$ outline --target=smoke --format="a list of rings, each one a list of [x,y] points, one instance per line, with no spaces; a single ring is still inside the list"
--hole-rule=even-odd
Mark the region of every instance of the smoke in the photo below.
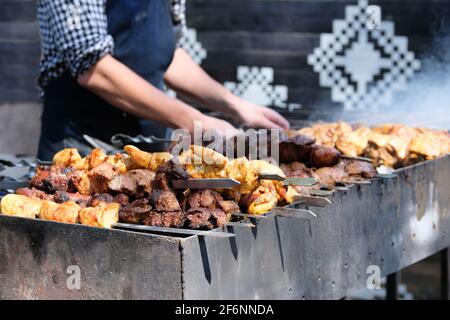
[[[439,129],[450,129],[450,24],[449,17],[442,17],[434,22],[433,31],[433,36],[430,42],[430,46],[417,56],[421,62],[421,69],[413,76],[408,85],[406,90],[395,94],[390,105],[373,112],[365,113],[344,111],[332,114],[331,117],[327,117],[327,121],[340,121],[359,122],[371,125],[386,123],[401,123],[413,126],[421,126]]]

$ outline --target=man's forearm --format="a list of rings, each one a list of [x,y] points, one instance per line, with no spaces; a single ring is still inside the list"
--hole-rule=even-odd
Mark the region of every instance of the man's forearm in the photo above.
[[[139,117],[156,121],[173,128],[184,128],[188,129],[193,125],[193,121],[197,119],[201,120],[203,115],[197,110],[178,100],[169,97],[111,56],[107,55],[97,62],[97,64],[84,74],[78,78],[78,83],[82,86],[98,95],[115,107]]]
[[[194,62],[184,49],[178,48],[175,53],[172,63],[166,73],[164,78],[168,86],[188,97],[192,98],[201,103],[210,110],[221,111],[232,116],[235,116],[236,97],[220,84],[213,79],[200,67]]]

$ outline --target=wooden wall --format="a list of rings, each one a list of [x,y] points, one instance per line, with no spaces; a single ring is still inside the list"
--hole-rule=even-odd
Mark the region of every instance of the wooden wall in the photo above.
[[[330,90],[318,87],[318,77],[306,62],[306,57],[319,43],[319,33],[331,32],[332,20],[344,17],[345,6],[357,1],[333,0],[187,0],[188,26],[197,30],[199,39],[209,54],[203,65],[208,72],[221,82],[236,80],[236,67],[240,65],[273,67],[275,71],[275,84],[289,86],[289,102],[301,104],[305,107],[291,117],[302,117],[319,103],[325,102],[327,108],[341,108],[330,100]],[[39,54],[39,38],[35,14],[35,0],[0,0],[0,103],[10,102],[37,101],[37,92],[35,84]],[[427,54],[433,37],[437,30],[450,22],[450,0],[382,0],[369,3],[381,5],[383,12],[383,19],[395,21],[397,34],[408,36],[411,49],[420,57]]]
[[[332,20],[344,18],[346,5],[356,4],[356,1],[300,0],[188,0],[188,26],[197,30],[199,39],[209,54],[203,65],[208,72],[221,82],[235,80],[237,65],[264,66],[275,68],[275,84],[289,86],[289,101],[302,104],[304,108],[287,116],[295,119],[308,117],[313,111],[317,117],[326,118],[328,113],[341,109],[340,105],[331,102],[329,89],[319,87],[318,76],[307,63],[306,58],[319,43],[319,34],[332,32]],[[381,6],[383,20],[394,21],[397,35],[409,36],[409,47],[419,58],[427,56],[434,36],[445,27],[450,25],[450,0],[383,0],[369,2]],[[318,107],[323,107],[322,112],[317,112]]]

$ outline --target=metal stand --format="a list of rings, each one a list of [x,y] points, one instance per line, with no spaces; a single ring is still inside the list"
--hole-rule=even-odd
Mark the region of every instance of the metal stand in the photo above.
[[[386,300],[397,300],[398,298],[398,285],[400,282],[400,272],[399,272],[388,275],[386,281]]]
[[[450,285],[449,287],[450,281],[449,271],[450,253],[450,249],[446,248],[440,252],[441,275],[441,280],[440,278],[441,286],[441,299],[444,300],[449,300],[450,296]]]

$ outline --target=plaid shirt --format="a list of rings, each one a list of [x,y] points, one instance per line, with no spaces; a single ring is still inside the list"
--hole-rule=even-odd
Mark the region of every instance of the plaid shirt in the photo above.
[[[84,73],[102,57],[108,53],[112,54],[114,47],[113,37],[107,33],[107,19],[105,9],[107,0],[37,0],[37,12],[41,37],[41,52],[40,73],[38,79],[38,84],[41,89],[52,79],[57,78],[67,71],[74,77]],[[179,38],[186,27],[185,20],[185,0],[168,0],[171,5],[172,19]]]

